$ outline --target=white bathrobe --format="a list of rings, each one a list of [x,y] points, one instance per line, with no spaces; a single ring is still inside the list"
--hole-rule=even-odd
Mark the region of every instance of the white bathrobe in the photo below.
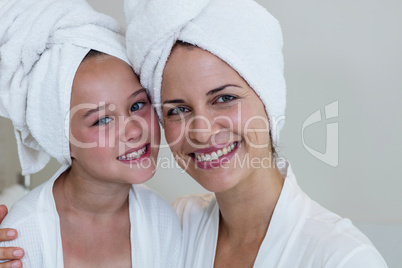
[[[132,267],[145,268],[176,268],[180,266],[181,250],[181,243],[182,239],[179,221],[172,207],[156,193],[143,185],[133,185],[129,194],[129,202],[131,230],[130,234],[131,244]],[[56,208],[52,191],[54,182],[61,173],[68,167],[64,166],[49,180],[35,189],[18,202],[14,206],[1,225],[0,228],[16,228],[20,236],[14,241],[0,243],[0,247],[7,246],[13,246],[22,247],[26,254],[22,260],[25,268],[60,268],[64,267],[59,217]]]
[[[374,268],[387,267],[386,263],[373,245],[348,219],[344,219],[322,207],[307,196],[298,186],[290,166],[288,162],[280,170],[285,180],[281,194],[275,209],[266,235],[260,248],[254,264],[255,268],[290,268],[327,267]],[[192,196],[180,198],[175,203],[176,210],[181,219],[183,232],[183,245],[186,268],[213,268],[217,242],[219,221],[219,207],[213,194],[206,195]]]

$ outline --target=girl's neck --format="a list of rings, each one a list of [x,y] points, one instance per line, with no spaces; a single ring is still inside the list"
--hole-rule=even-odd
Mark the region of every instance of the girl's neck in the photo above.
[[[130,184],[125,184],[100,181],[95,178],[91,178],[87,176],[83,176],[82,172],[78,172],[74,167],[72,167],[66,171],[56,180],[53,188],[53,192],[55,199],[58,211],[70,212],[75,214],[77,213],[90,216],[101,217],[113,217],[116,215],[128,210],[128,197],[131,186]]]
[[[254,172],[250,178],[245,178],[239,185],[234,188],[222,193],[215,193],[220,210],[220,224],[219,229],[220,235],[225,235],[231,239],[240,241],[260,239],[264,237],[268,228],[271,218],[283,187],[284,179],[275,164],[273,168],[265,169],[260,168]]]

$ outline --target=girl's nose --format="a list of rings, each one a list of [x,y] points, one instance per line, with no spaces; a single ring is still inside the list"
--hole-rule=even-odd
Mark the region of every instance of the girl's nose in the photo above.
[[[139,143],[141,143],[142,140],[148,133],[147,129],[148,127],[144,119],[140,117],[136,116],[131,116],[120,119],[119,131],[120,133],[120,140],[124,142]],[[142,142],[145,143],[145,140]]]

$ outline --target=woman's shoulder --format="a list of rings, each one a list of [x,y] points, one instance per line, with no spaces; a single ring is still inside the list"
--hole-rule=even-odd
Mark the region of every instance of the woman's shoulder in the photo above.
[[[349,244],[371,244],[370,240],[356,227],[353,224],[351,220],[347,218],[343,218],[335,213],[323,207],[316,202],[311,200],[311,206],[304,225],[303,231],[307,234],[317,236],[317,238],[322,238],[324,237],[333,242],[339,240],[344,241],[341,243],[345,244],[345,242],[349,241]]]
[[[311,256],[315,256],[319,259],[321,263],[325,263],[329,267],[360,267],[364,264],[364,267],[387,267],[382,257],[375,247],[371,242],[358,228],[354,226],[351,220],[342,217],[326,209],[312,200],[310,209],[300,233],[296,248],[304,248],[308,251],[312,249]],[[370,266],[373,264],[377,264],[377,266]],[[352,266],[358,264],[358,266]]]

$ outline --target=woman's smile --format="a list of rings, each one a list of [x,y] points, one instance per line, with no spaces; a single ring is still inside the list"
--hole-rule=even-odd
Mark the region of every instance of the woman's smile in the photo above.
[[[236,141],[232,143],[224,145],[219,145],[211,147],[205,149],[201,149],[189,154],[189,155],[197,165],[200,168],[208,169],[209,168],[221,167],[222,165],[227,164],[236,152],[238,148],[239,142]]]

